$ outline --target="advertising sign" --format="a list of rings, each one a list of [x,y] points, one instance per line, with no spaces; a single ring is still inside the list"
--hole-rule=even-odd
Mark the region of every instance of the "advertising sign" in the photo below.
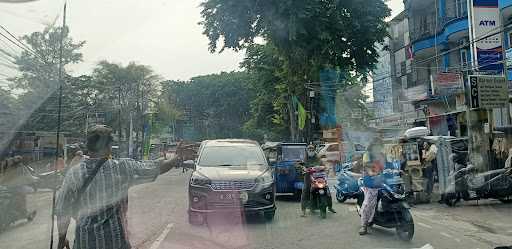
[[[496,108],[501,108],[505,107],[508,102],[508,86],[506,78],[502,76],[484,76],[480,75],[478,76],[470,76],[470,88],[471,104],[471,108],[485,108],[489,109]]]
[[[498,0],[472,0],[472,20],[471,24],[472,32],[471,31],[472,39],[475,42],[473,51],[476,53],[478,71],[492,71],[498,73],[503,72],[503,60],[501,34],[498,29],[501,27],[501,22],[498,5]]]
[[[434,78],[434,94],[437,95],[445,95],[462,91],[462,79],[461,74],[457,73],[438,73]]]

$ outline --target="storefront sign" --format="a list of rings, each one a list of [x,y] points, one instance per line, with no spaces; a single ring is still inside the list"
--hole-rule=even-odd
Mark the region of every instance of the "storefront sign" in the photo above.
[[[472,40],[475,41],[473,50],[476,54],[478,70],[481,71],[493,71],[497,73],[503,71],[503,59],[502,48],[501,33],[496,31],[501,25],[501,19],[498,4],[498,0],[472,0],[472,18],[470,35]]]
[[[494,108],[501,108],[505,107],[508,102],[508,86],[506,78],[502,76],[486,76],[480,75],[478,76],[470,76],[470,86],[471,104],[471,108],[485,108],[489,109]]]
[[[434,95],[446,95],[448,94],[457,92],[462,90],[462,79],[461,74],[457,73],[438,73],[434,78]]]

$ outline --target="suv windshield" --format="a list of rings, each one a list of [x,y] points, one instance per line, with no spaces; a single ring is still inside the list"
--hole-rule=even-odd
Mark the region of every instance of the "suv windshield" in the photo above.
[[[253,146],[206,146],[201,153],[200,158],[198,164],[205,167],[216,166],[230,167],[231,166],[241,166],[262,165],[266,164],[265,158],[259,147]]]

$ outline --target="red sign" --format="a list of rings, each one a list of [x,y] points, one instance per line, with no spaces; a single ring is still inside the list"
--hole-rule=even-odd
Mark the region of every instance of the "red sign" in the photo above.
[[[435,76],[434,81],[434,95],[443,95],[456,92],[462,90],[462,79],[461,74],[457,73],[439,73],[439,74]]]

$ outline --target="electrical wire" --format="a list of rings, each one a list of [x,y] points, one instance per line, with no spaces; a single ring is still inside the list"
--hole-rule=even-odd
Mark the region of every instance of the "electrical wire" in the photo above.
[[[35,54],[37,54],[37,52],[30,48],[25,44],[21,41],[8,30],[2,25],[0,23],[0,28],[4,30],[6,32],[13,38],[21,44],[25,49],[34,53]]]

